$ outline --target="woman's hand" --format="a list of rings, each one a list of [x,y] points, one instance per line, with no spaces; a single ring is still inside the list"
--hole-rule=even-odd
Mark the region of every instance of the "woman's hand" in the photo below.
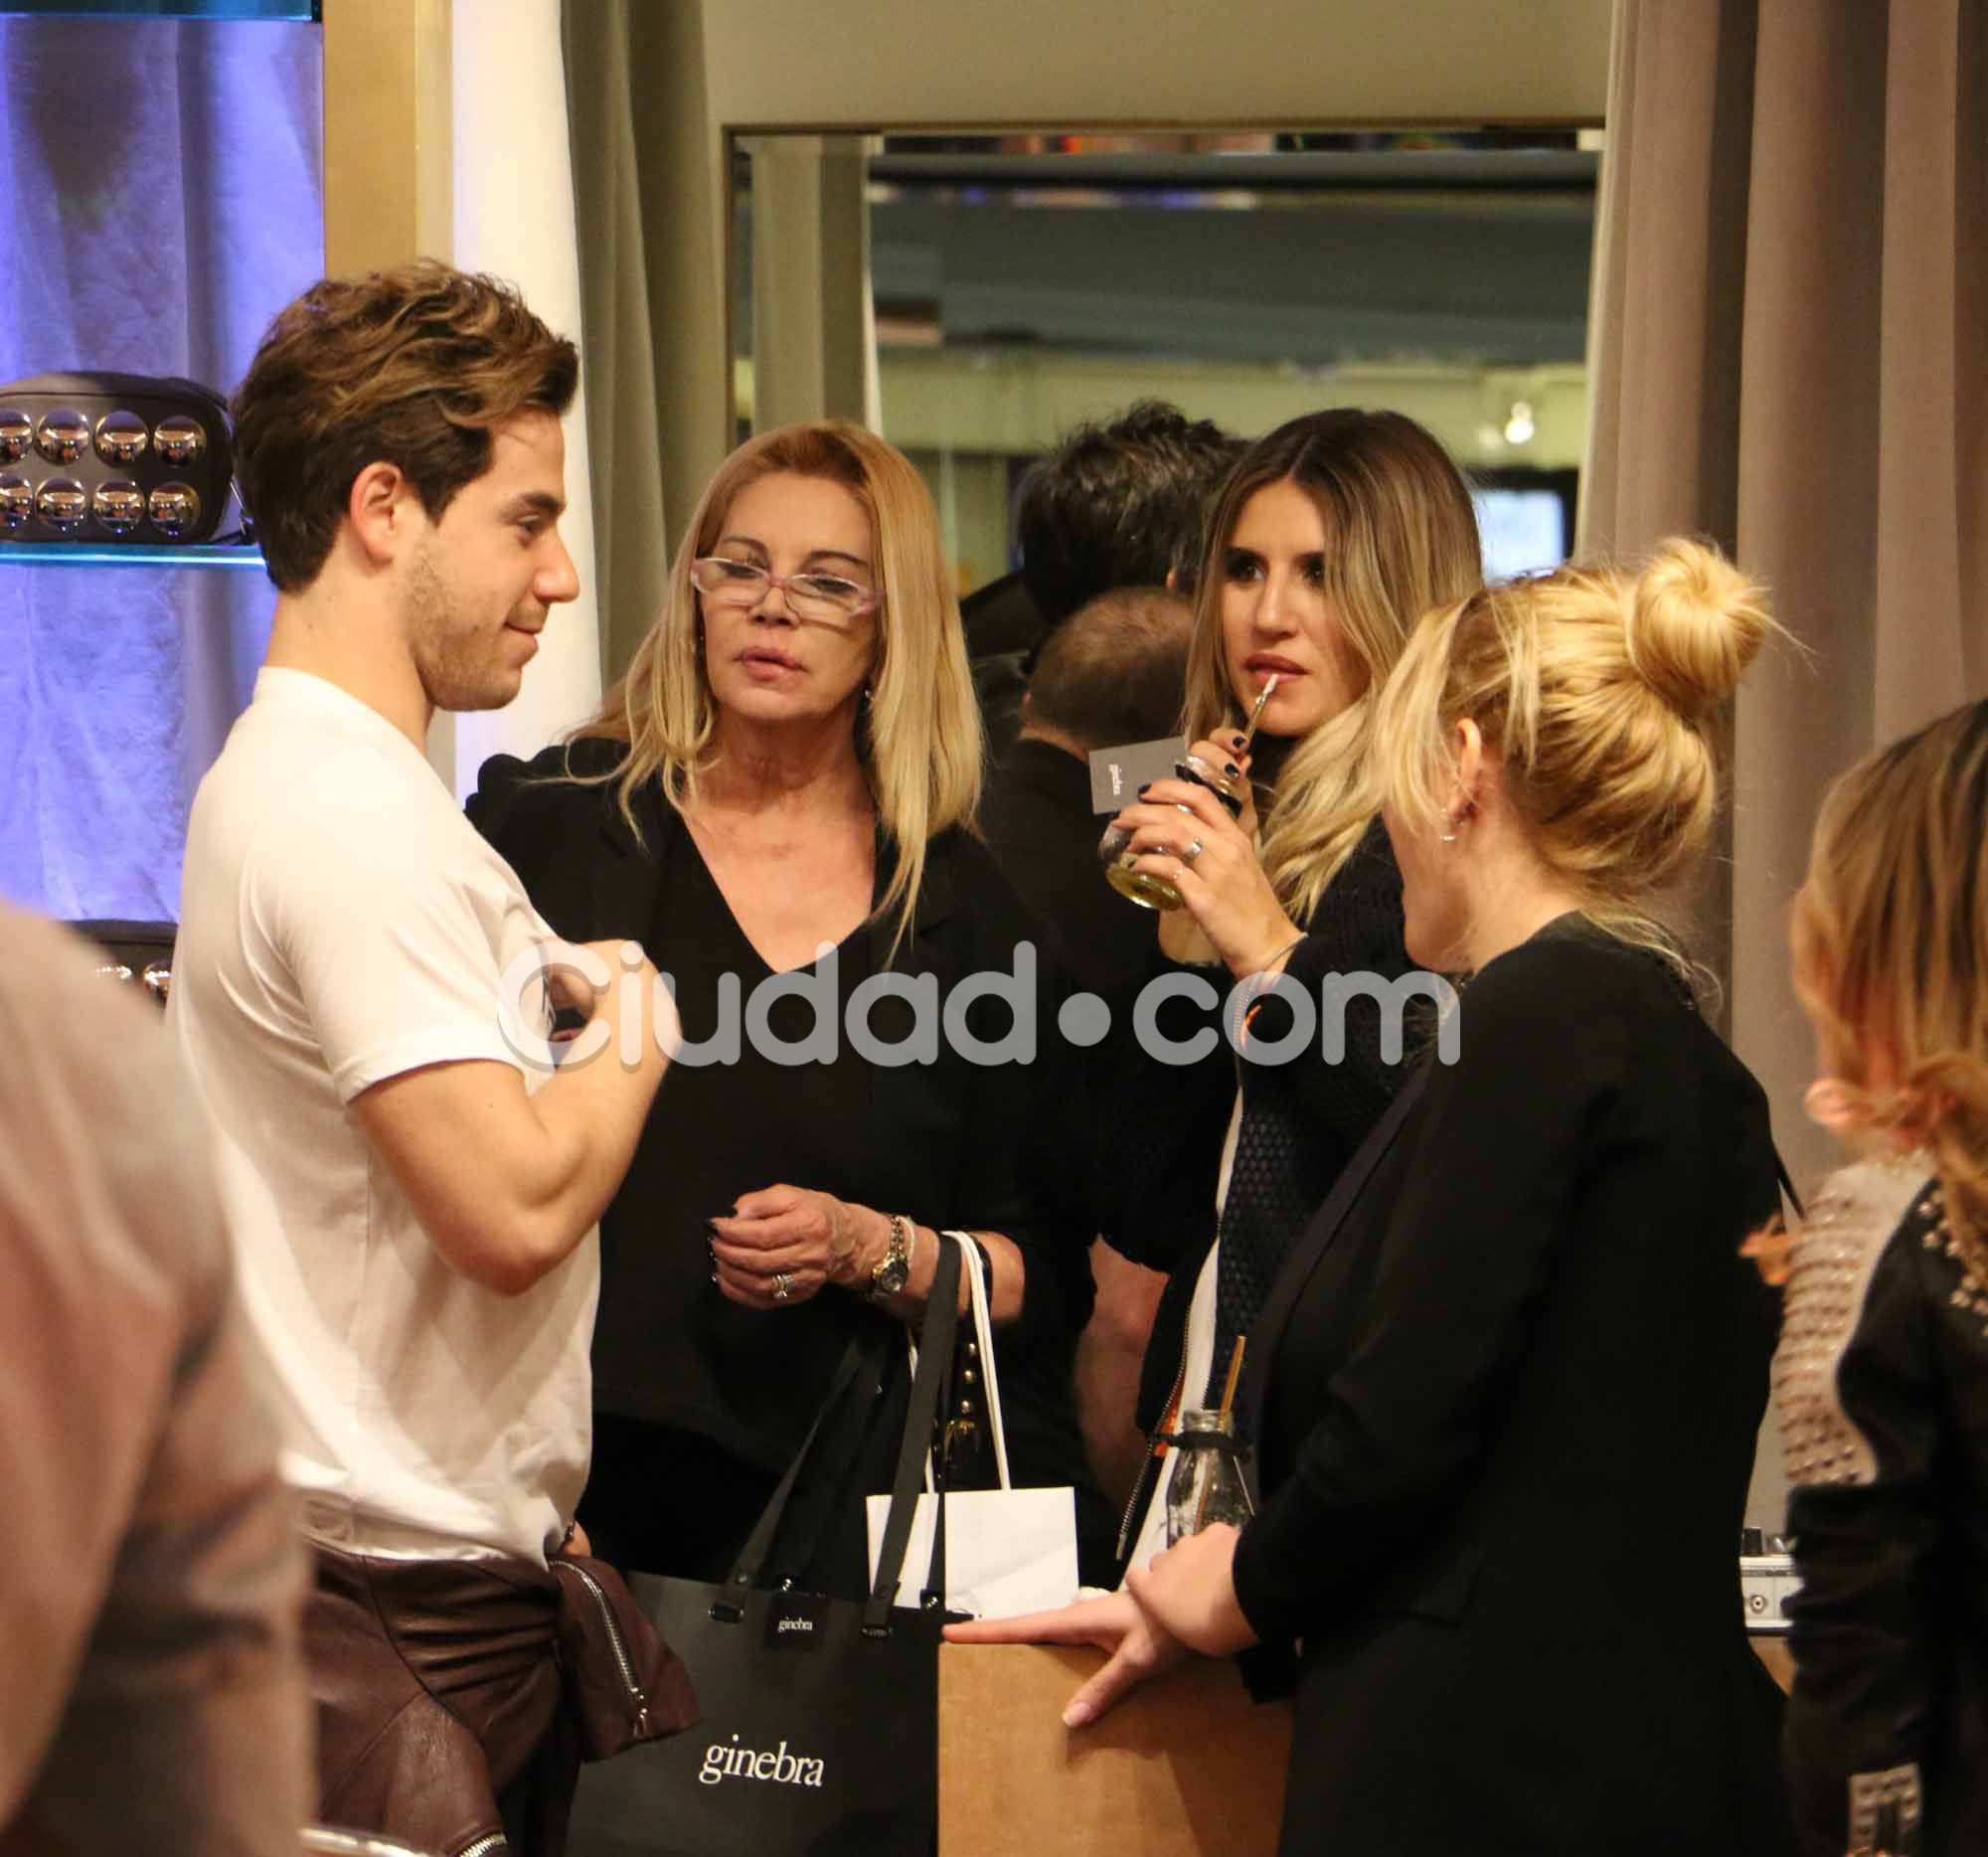
[[[1228,1524],[1215,1524],[1155,1556],[1145,1569],[1129,1572],[1126,1586],[1140,1606],[1165,1633],[1192,1649],[1208,1655],[1229,1655],[1259,1642],[1236,1599],[1232,1567],[1240,1531]]]
[[[741,1196],[733,1214],[708,1220],[714,1273],[722,1294],[746,1306],[768,1310],[795,1306],[812,1299],[826,1284],[867,1288],[874,1265],[881,1260],[889,1241],[889,1220],[867,1208],[851,1205],[823,1192],[778,1184]]]
[[[1125,1692],[1186,1658],[1188,1647],[1164,1630],[1128,1592],[1118,1592],[1062,1608],[1003,1619],[971,1621],[945,1626],[943,1636],[955,1643],[1047,1643],[1088,1645],[1110,1653],[1107,1663],[1073,1695],[1061,1718],[1067,1727],[1081,1727],[1101,1717]]]
[[[1210,790],[1192,781],[1164,780],[1149,784],[1138,803],[1123,809],[1113,821],[1134,834],[1130,848],[1138,859],[1137,868],[1170,880],[1215,951],[1238,979],[1272,968],[1299,936],[1258,862],[1251,836]],[[1210,743],[1198,746],[1219,753]]]
[[[1252,844],[1258,832],[1259,821],[1254,803],[1254,786],[1248,778],[1253,760],[1242,746],[1245,738],[1240,730],[1223,730],[1215,737],[1197,741],[1188,752],[1187,760],[1198,764],[1205,777],[1221,777],[1227,780],[1242,803],[1236,823]]]

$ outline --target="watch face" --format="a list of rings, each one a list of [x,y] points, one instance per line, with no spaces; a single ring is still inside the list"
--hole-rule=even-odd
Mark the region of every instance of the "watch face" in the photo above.
[[[874,1273],[874,1286],[876,1294],[893,1294],[902,1290],[909,1278],[909,1259],[895,1255],[888,1258],[879,1266]]]

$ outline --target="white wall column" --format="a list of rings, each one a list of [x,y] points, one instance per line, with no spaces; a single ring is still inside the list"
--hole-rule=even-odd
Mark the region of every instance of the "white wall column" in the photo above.
[[[533,310],[558,332],[580,340],[581,319],[560,0],[452,0],[453,249],[444,255],[463,269],[488,272],[515,284]],[[568,509],[561,532],[582,578],[580,598],[553,611],[518,698],[505,709],[455,717],[453,752],[444,769],[461,797],[473,790],[481,761],[497,752],[529,757],[592,713],[601,694],[599,620],[591,584],[594,550],[583,387],[565,422]]]

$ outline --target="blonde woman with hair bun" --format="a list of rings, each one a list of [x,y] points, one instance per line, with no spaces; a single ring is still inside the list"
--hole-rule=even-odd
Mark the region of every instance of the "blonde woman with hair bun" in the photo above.
[[[1808,1106],[1857,1156],[1820,1188],[1784,1262],[1787,1305],[1775,1375],[1802,1591],[1789,1607],[1797,1672],[1788,1721],[1790,1779],[1805,1851],[1832,1854],[1863,1846],[1944,1857],[1988,1848],[1988,703],[1973,703],[1872,756],[1842,776],[1825,796],[1792,926],[1795,984],[1816,1030],[1821,1077]]]
[[[1284,1258],[1255,1330],[1258,1510],[1248,1522],[1190,1535],[1065,1628],[1114,1655],[1074,1705],[1079,1719],[1187,1653],[1242,1653],[1253,1688],[1295,1688],[1296,1717],[1279,1851],[1286,1857],[1377,1851],[1393,1857],[1675,1857],[1680,1851],[1782,1857],[1792,1848],[1777,1765],[1778,1693],[1746,1643],[1735,1560],[1773,1337],[1772,1297],[1737,1253],[1777,1204],[1776,1166],[1762,1091],[1698,1014],[1659,903],[1704,852],[1717,804],[1711,721],[1772,629],[1758,590],[1706,547],[1671,542],[1642,575],[1582,567],[1476,592],[1417,625],[1376,704],[1377,783],[1403,882],[1408,951],[1425,966],[1467,974],[1452,1024],[1344,1171],[1332,1197]]]

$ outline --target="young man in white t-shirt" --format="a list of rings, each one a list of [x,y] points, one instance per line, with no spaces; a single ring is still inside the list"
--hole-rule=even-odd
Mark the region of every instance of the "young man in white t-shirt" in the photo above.
[[[654,971],[619,947],[563,952],[508,866],[467,824],[421,750],[433,711],[495,708],[512,700],[553,607],[579,591],[557,524],[565,502],[562,417],[576,389],[578,355],[505,287],[433,263],[317,285],[272,324],[235,400],[238,476],[278,594],[264,669],[191,812],[170,1023],[218,1133],[247,1306],[265,1353],[317,1577],[305,1637],[318,1716],[322,1818],[394,1834],[445,1856],[557,1821],[572,1777],[553,1640],[558,1590],[548,1562],[568,1540],[589,1450],[588,1349],[598,1278],[596,1219],[624,1172],[665,1066],[673,1026],[655,1025]],[[553,1068],[540,975],[560,959],[565,995],[589,1015],[591,1061]]]

